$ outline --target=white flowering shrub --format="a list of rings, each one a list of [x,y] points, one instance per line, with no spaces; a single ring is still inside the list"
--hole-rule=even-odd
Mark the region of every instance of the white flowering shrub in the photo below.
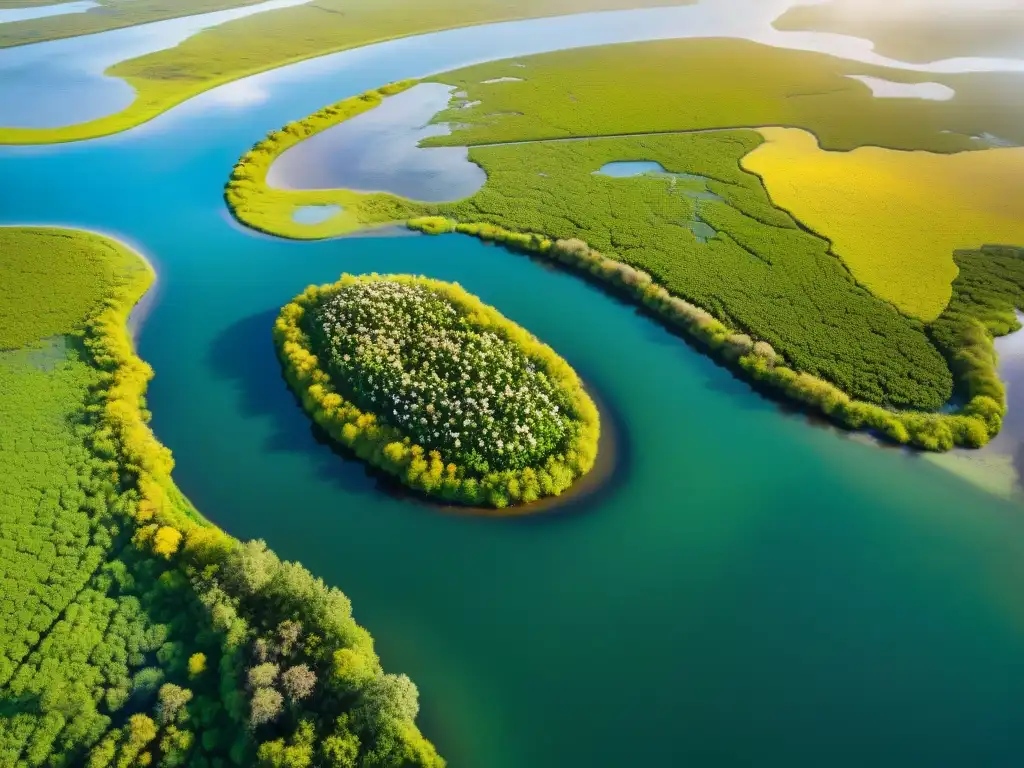
[[[285,377],[310,416],[329,436],[359,457],[423,493],[466,504],[503,507],[561,494],[595,465],[600,434],[599,413],[572,368],[550,348],[457,285],[413,276],[344,275],[335,285],[311,286],[282,309],[273,329]]]
[[[571,404],[568,394],[554,385],[517,344],[489,330],[479,330],[465,312],[425,285],[380,280],[348,284],[322,303],[316,314],[327,354],[327,369],[336,387],[363,409],[374,413],[426,448],[439,450],[447,459],[478,473],[527,467],[563,450],[574,438],[579,426],[570,416]]]

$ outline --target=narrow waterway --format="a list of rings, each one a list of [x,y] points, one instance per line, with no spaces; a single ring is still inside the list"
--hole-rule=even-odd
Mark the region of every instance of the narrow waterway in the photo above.
[[[331,57],[213,91],[130,133],[82,144],[0,150],[0,222],[77,225],[118,235],[152,258],[161,276],[139,336],[140,352],[157,370],[148,398],[157,434],[176,454],[178,484],[207,515],[237,537],[263,537],[283,556],[299,560],[352,597],[357,618],[372,631],[387,669],[408,673],[422,689],[422,726],[456,768],[614,768],[662,765],[810,768],[1013,766],[1024,762],[1024,525],[1019,508],[909,453],[861,444],[783,412],[648,319],[567,273],[465,237],[380,237],[301,243],[260,236],[233,223],[222,201],[222,184],[239,155],[268,130],[366,88],[487,56],[466,34],[467,48],[436,46],[438,35]],[[591,385],[621,426],[619,469],[611,485],[552,514],[532,518],[486,519],[453,515],[386,492],[359,462],[344,461],[318,440],[281,378],[269,335],[278,308],[307,284],[334,279],[341,272],[414,272],[457,281],[556,348]]]

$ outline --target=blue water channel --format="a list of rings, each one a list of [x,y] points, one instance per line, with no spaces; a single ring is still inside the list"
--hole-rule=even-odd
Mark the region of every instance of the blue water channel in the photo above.
[[[356,618],[373,632],[386,669],[408,673],[421,688],[423,729],[456,768],[543,768],[683,765],[724,767],[1011,766],[1024,762],[1024,525],[1019,506],[990,496],[912,454],[866,445],[782,411],[647,318],[571,275],[466,237],[383,237],[296,243],[253,233],[233,222],[222,201],[222,187],[237,157],[268,130],[383,82],[446,68],[488,55],[467,36],[465,49],[423,38],[307,64],[207,94],[130,133],[83,144],[1,149],[0,222],[81,226],[119,236],[151,258],[161,275],[138,341],[140,353],[157,371],[148,399],[156,434],[175,452],[177,483],[207,516],[236,536],[265,538],[282,556],[299,560],[352,597]],[[616,469],[601,493],[535,518],[485,519],[444,513],[385,488],[358,463],[344,460],[320,442],[281,379],[269,332],[277,309],[308,284],[332,280],[341,272],[414,272],[459,282],[549,343],[573,365],[601,399],[620,434]]]

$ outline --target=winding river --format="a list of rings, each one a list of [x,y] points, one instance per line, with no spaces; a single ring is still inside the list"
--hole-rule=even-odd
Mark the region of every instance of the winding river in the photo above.
[[[389,670],[407,672],[421,687],[424,729],[456,768],[547,768],[693,765],[723,767],[1012,766],[1024,760],[1024,525],[1019,506],[991,496],[913,454],[866,445],[781,411],[655,324],[575,278],[470,238],[385,236],[301,243],[260,236],[233,223],[221,199],[221,187],[238,155],[265,132],[332,101],[396,79],[479,59],[480,52],[450,42],[460,36],[440,47],[424,37],[325,58],[213,91],[132,132],[77,145],[2,149],[1,223],[44,223],[86,227],[120,236],[151,258],[161,274],[138,343],[157,374],[149,395],[156,433],[176,453],[176,480],[203,512],[237,537],[259,537],[347,592]],[[319,442],[280,377],[268,330],[279,307],[308,283],[332,280],[342,271],[414,272],[459,282],[552,345],[589,381],[620,426],[620,463],[601,494],[535,518],[485,519],[443,513],[391,492],[355,462],[344,461]]]

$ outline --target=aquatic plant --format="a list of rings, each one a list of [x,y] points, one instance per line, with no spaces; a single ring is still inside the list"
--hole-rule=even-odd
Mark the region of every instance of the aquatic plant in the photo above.
[[[338,442],[415,489],[461,503],[500,507],[559,494],[592,468],[597,452],[600,418],[573,370],[548,347],[454,284],[407,276],[345,276],[336,284],[309,288],[283,309],[273,330],[287,378],[314,419]]]

